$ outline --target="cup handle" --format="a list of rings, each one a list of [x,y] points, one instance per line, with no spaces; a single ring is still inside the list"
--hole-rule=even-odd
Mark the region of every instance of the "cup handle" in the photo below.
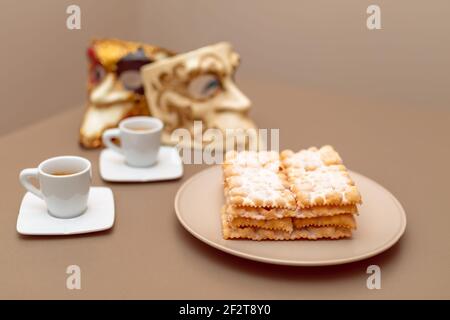
[[[104,145],[109,148],[121,154],[123,153],[121,148],[114,143],[112,141],[113,138],[120,138],[120,129],[116,128],[112,129],[109,129],[104,132],[102,136],[102,140]]]
[[[38,179],[39,170],[36,168],[27,168],[29,169],[25,169],[20,172],[19,179],[24,188],[28,191],[32,193],[42,199],[44,199],[44,197],[41,191],[32,184],[29,180],[31,178]]]

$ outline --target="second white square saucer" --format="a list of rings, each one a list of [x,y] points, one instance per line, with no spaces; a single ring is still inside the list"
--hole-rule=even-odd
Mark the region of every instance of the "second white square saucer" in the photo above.
[[[183,174],[183,164],[176,148],[165,146],[161,146],[156,164],[150,167],[140,168],[128,166],[125,162],[124,156],[110,149],[103,149],[100,156],[100,174],[103,180],[114,182],[144,182],[170,180],[180,178]]]
[[[88,202],[88,207],[85,213],[77,217],[66,219],[57,218],[52,216],[48,213],[46,205],[44,201],[28,191],[24,196],[21,204],[16,228],[18,233],[26,235],[66,235],[87,233],[107,230],[113,226],[115,217],[115,210],[113,194],[111,188],[101,187],[91,187]]]

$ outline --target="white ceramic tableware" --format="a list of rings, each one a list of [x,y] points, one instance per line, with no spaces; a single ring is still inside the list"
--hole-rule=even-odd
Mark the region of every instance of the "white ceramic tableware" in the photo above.
[[[154,165],[157,161],[161,140],[161,132],[163,128],[163,124],[162,121],[156,118],[143,116],[132,117],[122,120],[117,128],[106,130],[103,134],[102,139],[105,146],[124,156],[127,164],[134,167],[148,167]],[[120,146],[116,145],[113,141],[114,138],[120,140]]]
[[[133,167],[126,164],[124,156],[108,148],[103,150],[100,155],[99,165],[100,175],[103,180],[113,182],[151,182],[178,179],[183,175],[183,164],[176,148],[168,146],[161,146],[158,156],[158,159],[154,166],[146,167]]]
[[[16,228],[18,233],[25,235],[42,236],[56,236],[80,234],[103,231],[109,229],[114,225],[115,213],[114,197],[111,189],[104,187],[91,187],[87,209],[83,214],[73,218],[67,219],[62,219],[56,218],[48,214],[45,203],[30,192],[25,194],[21,203]]]
[[[175,199],[175,208],[177,216],[180,222],[192,235],[211,246],[231,254],[244,258],[268,263],[297,266],[318,266],[343,264],[368,258],[387,250],[399,240],[406,228],[406,215],[400,203],[390,192],[374,181],[364,176],[354,172],[349,172],[363,196],[363,203],[359,209],[359,214],[356,218],[357,227],[351,239],[333,240],[320,240],[310,241],[306,240],[282,241],[223,240],[220,211],[224,204],[222,168],[218,166],[213,166],[193,176],[183,184],[179,190]]]
[[[59,218],[72,218],[86,212],[91,181],[91,163],[85,158],[74,156],[61,156],[48,159],[39,164],[38,168],[30,168],[22,170],[19,177],[20,181],[24,188],[45,202],[48,212],[53,216]],[[34,186],[29,180],[33,178],[38,181],[39,187]]]

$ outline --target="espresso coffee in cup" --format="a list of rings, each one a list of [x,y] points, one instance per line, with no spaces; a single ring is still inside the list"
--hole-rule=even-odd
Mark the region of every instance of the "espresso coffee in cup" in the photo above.
[[[119,128],[106,130],[103,134],[103,141],[104,145],[117,152],[123,155],[127,164],[136,167],[148,167],[156,163],[160,147],[161,133],[163,126],[162,121],[156,118],[150,117],[141,116],[137,117],[130,117],[120,122]],[[120,140],[120,146],[114,143],[113,140]]]
[[[144,132],[153,130],[153,127],[149,126],[150,127],[131,127],[130,129],[131,131],[140,132]]]
[[[91,181],[91,163],[86,159],[75,156],[62,156],[48,159],[44,161],[36,168],[25,169],[21,171],[19,178],[23,186],[30,192],[42,199],[46,203],[48,211],[51,215],[60,218],[72,218],[81,215],[87,209],[87,205]],[[36,179],[39,184],[39,188],[35,187],[30,181],[30,177]]]
[[[78,172],[72,172],[56,171],[58,172],[54,172],[50,173],[51,175],[58,176],[66,176],[75,174]]]

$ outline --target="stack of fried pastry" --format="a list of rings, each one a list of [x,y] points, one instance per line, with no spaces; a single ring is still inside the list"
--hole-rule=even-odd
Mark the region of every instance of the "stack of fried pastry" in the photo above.
[[[221,213],[224,239],[281,240],[309,239],[313,240],[323,238],[336,239],[352,237],[352,230],[357,227],[354,217],[357,213],[357,204],[361,203],[361,196],[337,152],[330,145],[318,149],[314,147],[294,153],[288,149],[280,153],[272,151],[253,152],[249,151],[236,152],[232,151],[227,153],[223,166],[225,204]]]

